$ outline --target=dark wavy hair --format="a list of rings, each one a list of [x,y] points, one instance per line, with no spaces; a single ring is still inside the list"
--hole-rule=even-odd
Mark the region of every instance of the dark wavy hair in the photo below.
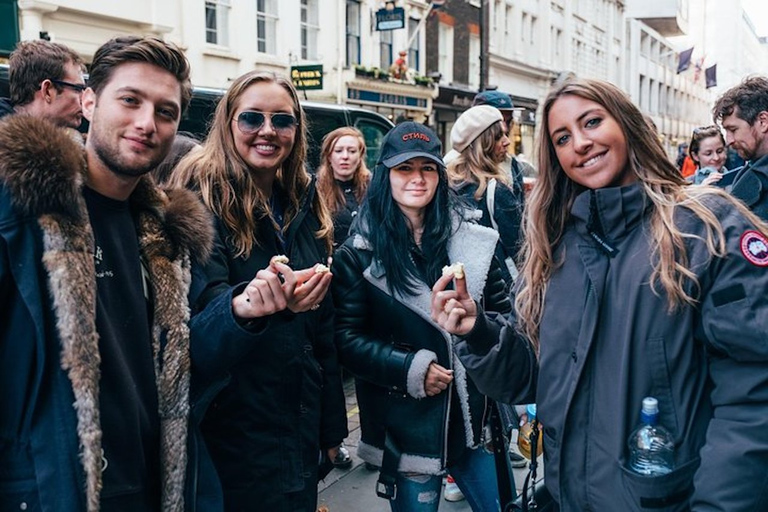
[[[380,162],[375,168],[366,198],[361,207],[358,220],[361,232],[372,246],[374,257],[380,261],[386,272],[389,292],[404,295],[416,295],[415,283],[421,279],[410,254],[415,243],[409,222],[393,198],[389,176],[391,170]],[[441,274],[442,267],[448,260],[447,246],[454,229],[453,219],[461,220],[461,204],[454,192],[451,191],[445,166],[438,166],[439,181],[434,197],[425,209],[424,222],[424,230],[421,237],[421,251],[425,256],[427,285],[431,287]]]

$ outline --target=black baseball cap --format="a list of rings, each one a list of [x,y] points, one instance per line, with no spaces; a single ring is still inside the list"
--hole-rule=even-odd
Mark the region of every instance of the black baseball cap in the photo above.
[[[412,158],[423,157],[431,160],[444,168],[444,163],[442,159],[442,145],[436,133],[424,125],[416,122],[409,121],[398,124],[388,132],[383,141],[378,162],[390,169]]]
[[[509,95],[496,90],[489,90],[478,93],[475,97],[471,106],[486,105],[494,107],[502,111],[524,110],[522,108],[518,108],[514,106]]]

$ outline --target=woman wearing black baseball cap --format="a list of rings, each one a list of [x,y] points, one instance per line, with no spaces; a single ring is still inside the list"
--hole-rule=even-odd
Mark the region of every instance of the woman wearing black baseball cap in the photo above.
[[[398,124],[385,137],[366,199],[361,208],[355,233],[335,252],[333,293],[336,310],[336,342],[342,364],[355,375],[362,435],[357,454],[365,461],[382,468],[376,493],[389,500],[393,511],[437,511],[443,474],[449,470],[474,510],[498,510],[499,501],[493,455],[487,450],[483,429],[491,403],[478,391],[453,353],[450,336],[429,318],[430,289],[444,271],[442,267],[461,262],[466,285],[482,296],[487,309],[502,312],[511,310],[494,252],[499,237],[495,231],[467,221],[467,214],[449,188],[439,139],[432,130],[416,122]],[[431,496],[426,504],[419,496]]]

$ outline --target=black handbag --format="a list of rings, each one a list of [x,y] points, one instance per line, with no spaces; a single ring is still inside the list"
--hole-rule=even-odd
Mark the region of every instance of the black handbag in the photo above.
[[[540,434],[538,420],[534,419],[532,423],[532,430],[530,435],[531,453],[531,462],[529,468],[529,472],[525,479],[521,495],[515,500],[502,509],[505,512],[557,512],[559,508],[546,488],[543,478],[537,479],[538,462],[537,459],[538,438]]]

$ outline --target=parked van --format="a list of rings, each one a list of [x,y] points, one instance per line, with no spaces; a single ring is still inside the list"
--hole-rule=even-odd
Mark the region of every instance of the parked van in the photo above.
[[[367,149],[366,163],[371,170],[375,166],[383,136],[392,128],[393,124],[389,119],[375,112],[349,105],[339,105],[305,101],[301,103],[308,121],[308,145],[307,166],[313,172],[319,164],[321,146],[323,137],[334,129],[344,126],[353,126],[360,130],[364,137]],[[180,123],[179,131],[189,132],[202,140],[206,137],[217,103],[226,91],[222,89],[195,87],[190,104]],[[9,97],[8,64],[0,65],[0,97]],[[81,130],[87,130],[87,122],[84,121]]]

